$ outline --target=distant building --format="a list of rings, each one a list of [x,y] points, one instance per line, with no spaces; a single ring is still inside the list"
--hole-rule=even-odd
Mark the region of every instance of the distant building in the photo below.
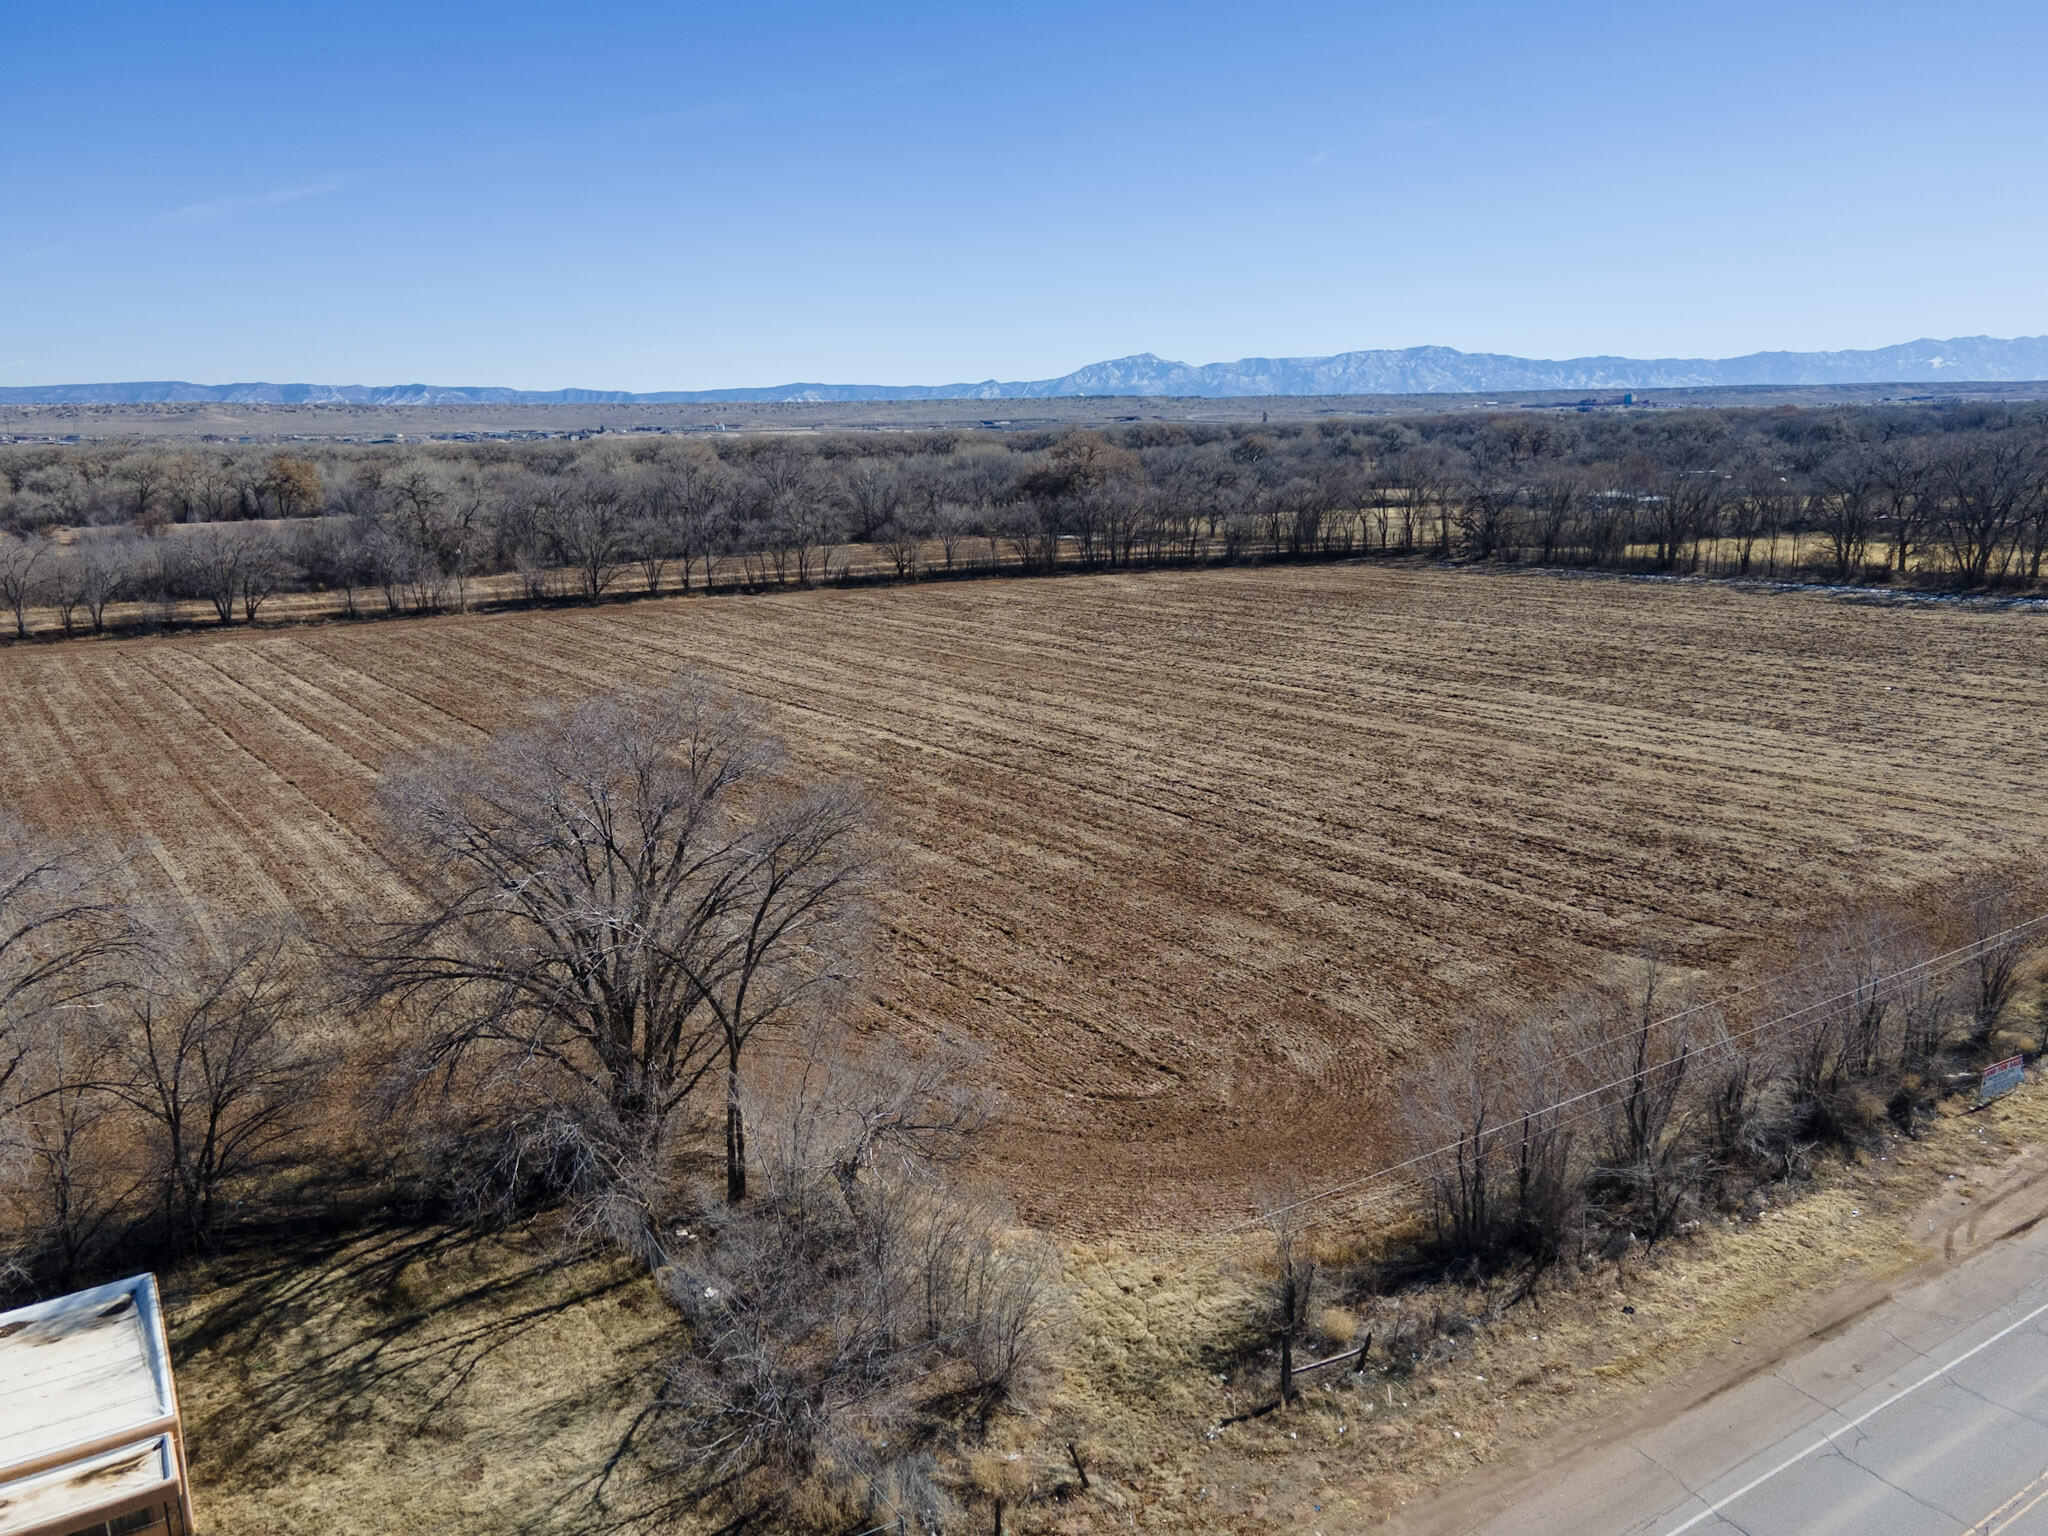
[[[182,1427],[154,1276],[146,1274],[0,1314],[0,1536],[191,1536],[193,1528]]]

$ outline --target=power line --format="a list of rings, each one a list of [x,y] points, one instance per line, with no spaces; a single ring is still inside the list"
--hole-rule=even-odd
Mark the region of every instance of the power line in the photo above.
[[[1578,1059],[1600,1048],[1633,1038],[1645,1028],[1665,1027],[1693,1015],[1719,1007],[1735,998],[1764,987],[1783,983],[1798,972],[1794,970],[1758,979],[1643,1024],[1636,1024],[1611,1036],[1582,1044],[1573,1050],[1561,1053],[1560,1059]],[[1916,963],[1909,971],[1983,945],[1995,944],[2048,921],[2047,912],[2000,933]],[[1543,1033],[1554,1036],[1569,1028],[1571,1020],[1560,1020],[1540,1027]],[[1881,978],[1877,981],[1858,983],[1852,992],[1865,986],[1878,985],[1892,978]]]
[[[2047,911],[2006,929],[1881,976],[1861,981],[1851,987],[1703,1045],[1702,1051],[1722,1049],[1848,1000],[1859,998],[1917,973],[1940,974],[1981,956],[1986,951],[2048,923]],[[1460,1138],[1276,1207],[1272,1211],[1201,1234],[1181,1244],[1179,1252],[1219,1238],[1235,1235],[1279,1215],[1316,1205],[1402,1171],[1421,1166],[1465,1144],[1467,1138]],[[1552,1114],[1690,1059],[1694,1053],[1689,1047],[1676,1056],[1643,1066],[1613,1080],[1589,1087],[1546,1106],[1530,1109],[1480,1133],[1474,1140],[1499,1135],[1530,1117]],[[1633,1028],[1597,1045],[1613,1043],[1675,1021],[1712,1004],[1704,1004]],[[1798,972],[1788,972],[1769,980],[1783,982]]]

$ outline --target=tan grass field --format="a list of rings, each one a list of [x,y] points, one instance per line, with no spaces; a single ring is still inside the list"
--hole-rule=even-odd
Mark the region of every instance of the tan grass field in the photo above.
[[[1805,916],[1870,887],[1898,888],[2036,845],[2048,829],[2048,618],[1936,604],[1876,605],[1694,585],[1348,564],[808,592],[26,647],[0,651],[0,797],[43,821],[125,837],[168,886],[224,905],[340,916],[401,899],[367,810],[377,768],[398,752],[496,727],[542,697],[688,667],[766,704],[808,769],[867,781],[898,847],[883,908],[880,994],[912,1040],[948,1034],[979,1043],[1008,1100],[998,1157],[1031,1217],[1073,1235],[1156,1230],[1240,1215],[1254,1182],[1285,1172],[1312,1182],[1386,1148],[1394,1072],[1416,1072],[1475,1010],[1556,994],[1651,947],[1718,974],[1764,960]]]

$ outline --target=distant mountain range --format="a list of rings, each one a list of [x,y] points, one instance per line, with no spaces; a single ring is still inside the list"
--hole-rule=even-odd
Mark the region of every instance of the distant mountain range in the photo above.
[[[250,383],[203,385],[175,381],[0,387],[0,404],[134,404],[153,403],[443,405],[1014,399],[1085,396],[1228,397],[1291,395],[1367,395],[1881,383],[1986,382],[2048,380],[2048,335],[2005,340],[1979,337],[1916,341],[1878,349],[1817,352],[1763,352],[1725,359],[1634,359],[1611,356],[1542,360],[1433,347],[1345,352],[1326,357],[1256,358],[1195,366],[1143,354],[1096,363],[1055,379],[923,386],[797,383],[761,388],[636,393],[581,389],[544,391],[416,384],[385,386]]]

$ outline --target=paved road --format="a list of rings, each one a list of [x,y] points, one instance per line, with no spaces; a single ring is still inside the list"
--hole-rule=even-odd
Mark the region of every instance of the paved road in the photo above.
[[[1613,1437],[1563,1463],[1461,1501],[1453,1491],[1432,1513],[1427,1530],[1487,1536],[2048,1536],[2048,1221],[1986,1247],[1946,1272],[1904,1289],[1795,1358],[1747,1379],[1656,1427]]]

